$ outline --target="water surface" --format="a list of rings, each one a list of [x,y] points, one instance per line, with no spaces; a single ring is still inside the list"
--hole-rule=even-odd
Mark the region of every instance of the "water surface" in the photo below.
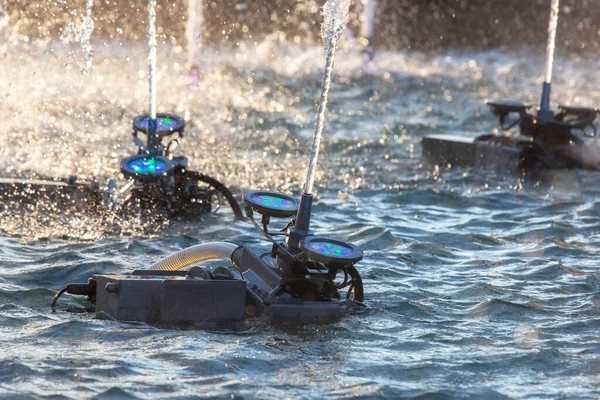
[[[375,74],[362,74],[359,55],[340,50],[319,172],[314,231],[353,241],[366,251],[361,267],[369,310],[328,326],[273,326],[263,320],[251,321],[243,332],[157,330],[144,325],[97,320],[82,311],[84,300],[64,295],[57,313],[50,313],[51,296],[67,282],[82,282],[94,273],[117,273],[143,267],[179,249],[213,239],[269,247],[245,222],[234,222],[226,210],[200,221],[172,221],[149,233],[137,217],[119,221],[107,216],[72,215],[41,205],[17,214],[3,211],[0,226],[0,392],[2,398],[347,398],[526,399],[559,398],[596,399],[600,392],[600,275],[596,267],[600,243],[600,174],[592,172],[565,171],[520,175],[421,165],[419,141],[428,133],[480,134],[497,128],[483,100],[508,98],[537,103],[544,55],[527,48],[479,53],[448,51],[442,53],[392,52],[378,54]],[[239,192],[254,187],[298,193],[306,169],[323,56],[320,47],[302,47],[271,40],[230,49],[206,48],[199,90],[189,90],[184,53],[177,47],[159,49],[159,111],[174,111],[189,120],[185,149],[193,168],[211,173]],[[0,88],[0,117],[4,128],[0,140],[0,170],[3,176],[115,176],[119,159],[135,150],[128,134],[132,116],[143,112],[147,101],[145,45],[95,43],[93,71],[84,76],[80,72],[84,56],[78,49],[50,41],[4,46]],[[573,57],[556,59],[554,97],[565,103],[592,106],[600,104],[598,60]]]

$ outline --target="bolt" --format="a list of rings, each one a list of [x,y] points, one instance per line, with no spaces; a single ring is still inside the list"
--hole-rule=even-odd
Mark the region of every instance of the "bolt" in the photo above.
[[[106,284],[105,288],[108,293],[115,293],[118,291],[119,285],[117,282],[110,282]]]

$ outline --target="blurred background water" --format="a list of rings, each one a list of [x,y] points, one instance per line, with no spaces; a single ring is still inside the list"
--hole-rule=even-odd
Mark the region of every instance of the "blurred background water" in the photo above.
[[[320,163],[314,230],[358,243],[367,253],[361,267],[369,310],[328,326],[273,326],[264,321],[251,321],[243,332],[157,330],[143,325],[97,320],[81,311],[87,303],[65,295],[57,314],[48,307],[53,294],[67,282],[83,281],[93,273],[117,273],[143,267],[179,249],[214,239],[267,247],[246,223],[235,222],[225,209],[200,221],[157,220],[158,228],[148,231],[137,214],[124,221],[105,215],[74,215],[43,204],[17,212],[0,205],[0,397],[5,398],[349,398],[467,398],[514,399],[567,398],[597,399],[600,393],[600,276],[596,264],[600,247],[600,174],[577,170],[518,174],[425,165],[420,161],[420,139],[429,133],[479,134],[496,130],[496,122],[483,103],[487,98],[539,102],[548,4],[542,2],[385,2],[378,11],[378,51],[372,74],[363,72],[361,55],[342,42],[337,60]],[[325,54],[317,42],[319,2],[205,2],[207,22],[198,87],[190,89],[182,22],[184,2],[162,3],[158,22],[163,29],[158,51],[159,111],[177,112],[188,120],[185,150],[192,168],[210,173],[231,186],[238,195],[248,188],[263,188],[298,193],[304,178]],[[140,2],[94,4],[93,69],[82,75],[86,57],[67,24],[80,23],[83,3],[6,1],[10,22],[2,31],[0,78],[0,171],[2,176],[115,176],[120,158],[134,151],[129,132],[132,117],[147,110],[147,80],[144,3]],[[591,22],[600,9],[598,2],[574,1],[563,3],[553,87],[554,100],[567,104],[597,107],[600,102],[597,33]],[[450,8],[461,22],[439,43],[436,19],[450,27]],[[495,40],[510,31],[512,40]]]

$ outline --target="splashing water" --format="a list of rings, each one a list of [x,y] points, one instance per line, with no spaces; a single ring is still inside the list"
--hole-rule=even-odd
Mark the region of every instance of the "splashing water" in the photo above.
[[[317,115],[309,165],[304,192],[307,194],[312,194],[314,184],[320,143],[323,129],[329,91],[331,83],[331,77],[335,56],[336,47],[339,37],[349,13],[350,0],[329,0],[323,7],[324,21],[321,30],[322,42],[327,54],[324,76],[322,83],[321,93],[318,112]]]
[[[548,39],[546,53],[545,80],[546,83],[551,83],[552,79],[553,66],[555,47],[555,41],[557,29],[559,8],[559,4],[560,0],[553,0],[552,4],[548,30]]]
[[[94,53],[91,44],[90,40],[92,32],[94,28],[94,23],[92,17],[93,0],[86,0],[86,8],[85,13],[80,30],[82,48],[86,55],[86,59],[82,70],[82,74],[87,74],[93,67],[93,57]]]

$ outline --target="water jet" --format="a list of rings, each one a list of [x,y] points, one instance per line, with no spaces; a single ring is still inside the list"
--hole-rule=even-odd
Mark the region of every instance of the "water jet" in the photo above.
[[[550,96],[559,6],[559,0],[552,0],[547,43],[545,68],[540,105],[535,113],[530,112],[532,105],[514,101],[488,101],[487,105],[498,120],[502,129],[507,135],[485,134],[474,138],[465,136],[439,134],[426,136],[422,141],[423,158],[430,163],[438,165],[469,166],[510,170],[518,170],[526,168],[539,169],[574,168],[600,170],[600,157],[590,157],[588,153],[596,145],[591,141],[596,137],[597,129],[594,123],[599,112],[598,108],[575,107],[559,105],[557,111],[551,108]],[[510,129],[519,126],[519,134],[510,134]]]
[[[148,45],[149,99],[148,113],[133,118],[133,141],[137,148],[137,154],[126,157],[120,161],[120,171],[127,181],[119,188],[115,178],[98,177],[91,180],[82,182],[75,176],[62,179],[17,179],[0,178],[0,200],[8,203],[37,202],[43,199],[69,207],[91,211],[106,209],[117,209],[126,214],[135,209],[153,209],[167,212],[170,215],[200,215],[213,211],[213,200],[224,197],[230,206],[236,218],[243,219],[243,214],[235,197],[226,186],[214,178],[199,172],[188,170],[188,159],[183,156],[174,156],[174,150],[182,145],[186,124],[184,119],[176,115],[168,113],[157,113],[156,36],[156,0],[148,0]],[[86,0],[86,11],[81,29],[82,46],[87,55],[83,72],[87,74],[92,68],[93,51],[90,42],[90,36],[93,28],[92,11],[93,0]],[[145,135],[145,142],[139,137]]]

